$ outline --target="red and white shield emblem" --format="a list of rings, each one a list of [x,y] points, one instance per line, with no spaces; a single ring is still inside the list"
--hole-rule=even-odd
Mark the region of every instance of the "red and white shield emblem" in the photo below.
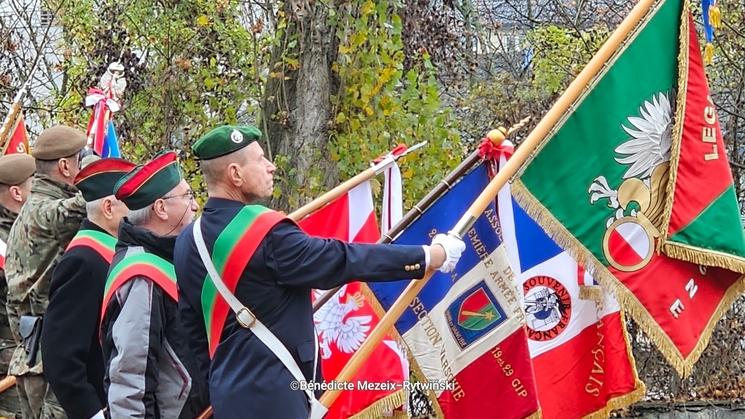
[[[654,250],[653,234],[637,217],[627,216],[619,219],[612,223],[606,231],[603,241],[603,247],[604,253],[611,266],[621,271],[628,272],[639,270],[648,264],[652,257]]]

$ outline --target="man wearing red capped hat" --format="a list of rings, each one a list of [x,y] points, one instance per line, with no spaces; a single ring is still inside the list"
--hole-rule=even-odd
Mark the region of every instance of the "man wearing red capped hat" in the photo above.
[[[172,262],[176,236],[187,224],[191,223],[198,208],[188,184],[183,180],[175,152],[168,152],[158,156],[146,164],[136,168],[122,178],[115,187],[115,196],[126,204],[130,211],[120,224],[116,249],[104,290],[101,315],[101,338],[105,367],[105,388],[110,418],[175,418],[193,419],[208,405],[207,387],[196,372],[196,361],[179,322],[175,273]]]
[[[105,284],[112,259],[120,222],[128,210],[125,204],[114,197],[114,184],[135,167],[133,163],[117,158],[107,158],[94,161],[83,168],[75,179],[75,186],[81,191],[86,202],[87,218],[83,220],[77,233],[68,246],[53,273],[50,288],[50,300],[43,326],[41,345],[45,375],[60,404],[69,419],[103,419],[106,402],[103,386],[104,370],[102,353],[100,348],[98,327]]]

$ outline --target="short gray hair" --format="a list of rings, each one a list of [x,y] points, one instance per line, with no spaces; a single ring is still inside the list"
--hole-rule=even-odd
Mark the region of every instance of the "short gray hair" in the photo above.
[[[222,182],[225,171],[231,163],[236,163],[240,165],[246,164],[247,158],[244,149],[240,149],[235,152],[209,160],[202,160],[199,162],[200,168],[203,174],[203,178],[206,185],[210,187]]]
[[[93,214],[98,214],[100,211],[102,203],[104,198],[99,198],[101,199],[93,200],[95,201],[86,202],[86,213],[87,213],[89,217]]]
[[[148,222],[152,216],[153,210],[152,205],[136,210],[129,210],[127,218],[129,222],[133,225],[140,226]]]

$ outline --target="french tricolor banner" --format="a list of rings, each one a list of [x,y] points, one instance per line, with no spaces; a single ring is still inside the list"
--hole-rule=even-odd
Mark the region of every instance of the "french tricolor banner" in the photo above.
[[[541,410],[545,418],[568,417],[582,417],[590,415],[607,416],[611,410],[627,406],[642,398],[646,389],[638,378],[633,357],[624,328],[624,317],[615,299],[600,289],[592,278],[569,254],[559,247],[513,199],[508,185],[500,191],[498,198],[498,211],[505,247],[522,292],[530,354],[532,358]],[[580,298],[580,290],[585,287],[592,287],[599,292],[596,300]],[[502,166],[511,152],[511,145],[503,145],[505,152],[500,161]]]
[[[436,273],[397,322],[396,329],[403,338],[414,361],[412,367],[426,382],[439,416],[449,418],[523,418],[538,414],[538,405],[533,372],[530,360],[520,292],[516,286],[499,234],[496,206],[491,204],[464,238],[466,249],[452,274]],[[396,238],[394,244],[427,244],[435,234],[449,231],[489,182],[486,167],[479,165],[457,183]],[[388,309],[403,291],[409,281],[368,284],[384,309]]]

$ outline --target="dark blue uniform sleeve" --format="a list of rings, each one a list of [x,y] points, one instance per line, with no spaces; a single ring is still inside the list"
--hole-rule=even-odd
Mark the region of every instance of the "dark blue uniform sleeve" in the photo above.
[[[267,247],[265,254],[267,266],[276,279],[278,285],[295,287],[329,289],[356,280],[372,282],[419,278],[425,274],[425,254],[422,246],[370,244],[349,244],[335,239],[320,239],[309,236],[294,224],[284,221],[273,228],[265,239]]]
[[[178,280],[179,296],[178,309],[182,326],[192,351],[195,356],[199,372],[204,383],[208,382],[210,364],[208,339],[206,333],[198,285],[185,282],[193,280],[195,266],[201,265],[201,261],[189,261],[187,255],[196,255],[196,249],[191,238],[191,232],[179,236],[177,240],[174,253],[175,257],[175,269]],[[190,295],[184,291],[187,287],[194,294]],[[192,223],[187,229],[194,228]],[[190,252],[193,245],[194,254]]]
[[[103,272],[93,272],[97,262],[83,258],[79,251],[74,250],[75,253],[62,258],[55,270],[51,281],[50,300],[43,324],[41,346],[45,377],[70,419],[89,418],[105,407],[102,400],[103,384],[103,360],[100,351],[91,354],[92,340],[97,339],[98,324],[103,288]],[[97,377],[89,377],[89,373],[101,374]],[[97,380],[98,389],[90,380]]]

